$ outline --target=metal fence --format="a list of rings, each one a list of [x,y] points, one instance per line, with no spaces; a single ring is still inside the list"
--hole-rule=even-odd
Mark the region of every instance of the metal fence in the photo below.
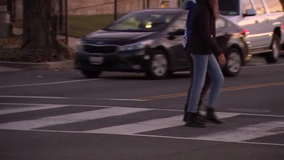
[[[67,27],[69,31],[69,36],[78,37],[82,37],[91,32],[102,28],[121,16],[130,12],[138,10],[147,8],[151,8],[170,7],[171,3],[173,6],[171,7],[178,7],[181,0],[57,0],[58,9],[59,7],[57,18],[58,33],[61,34],[67,33]],[[17,27],[21,27],[21,23],[23,16],[23,0],[8,0],[10,4],[10,8],[11,19]]]

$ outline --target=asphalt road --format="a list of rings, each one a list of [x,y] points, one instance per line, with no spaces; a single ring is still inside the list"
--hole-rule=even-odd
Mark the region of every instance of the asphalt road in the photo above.
[[[74,70],[21,71],[0,74],[0,160],[111,160],[115,159],[124,160],[186,160],[190,159],[197,160],[282,160],[284,156],[284,65],[284,57],[275,65],[266,65],[262,59],[254,58],[248,65],[243,68],[240,74],[236,77],[225,78],[225,83],[221,95],[217,114],[226,123],[220,126],[209,124],[207,128],[191,128],[185,127],[181,119],[190,79],[188,73],[179,73],[166,80],[147,80],[143,74],[105,73],[98,79],[87,79],[81,76],[79,72]]]

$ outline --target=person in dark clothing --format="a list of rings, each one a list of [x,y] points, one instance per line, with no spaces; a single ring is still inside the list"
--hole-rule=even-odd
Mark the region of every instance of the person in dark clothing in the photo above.
[[[214,108],[217,107],[220,91],[224,81],[224,78],[220,66],[226,65],[226,60],[224,55],[222,51],[218,45],[216,41],[216,29],[215,22],[218,17],[218,0],[196,0],[197,4],[193,10],[191,20],[191,34],[188,42],[187,49],[187,53],[192,57],[193,63],[193,69],[194,75],[192,79],[192,84],[190,89],[190,93],[186,115],[186,126],[195,127],[206,127],[205,123],[200,117],[197,112],[197,108],[202,90],[202,88],[205,82],[207,70],[209,72],[211,79],[211,84],[208,104],[206,108],[206,113],[205,120],[217,124],[222,124],[222,122],[216,117]],[[217,62],[216,56],[219,60]]]
[[[193,67],[193,63],[194,63],[190,55],[185,53],[187,52],[186,51],[188,40],[190,36],[190,28],[192,12],[194,8],[196,5],[196,1],[194,0],[185,0],[182,5],[181,8],[188,10],[189,10],[187,18],[187,22],[186,27],[183,44],[185,54],[187,55],[187,58],[189,62],[190,73],[191,77],[191,84],[192,84],[193,81],[192,81],[194,74]],[[207,72],[204,85],[201,93],[198,105],[198,109],[197,110],[198,116],[202,117],[201,113],[199,112],[203,101],[203,99],[207,93],[210,87],[211,83],[211,81],[209,73]],[[183,121],[186,121],[186,118],[187,114],[186,114],[188,103],[189,98],[190,94],[190,90],[192,85],[190,85],[188,92],[187,99],[184,109],[184,112]]]

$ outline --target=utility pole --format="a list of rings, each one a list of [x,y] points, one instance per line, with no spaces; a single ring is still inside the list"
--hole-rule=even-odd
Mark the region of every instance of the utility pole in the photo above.
[[[64,7],[65,11],[65,15],[64,20],[65,18],[65,25],[64,23],[65,29],[65,42],[67,46],[69,43],[69,38],[67,37],[69,37],[68,22],[68,0],[64,0],[64,4],[65,8]]]
[[[119,0],[114,0],[114,20],[117,20],[117,1]]]

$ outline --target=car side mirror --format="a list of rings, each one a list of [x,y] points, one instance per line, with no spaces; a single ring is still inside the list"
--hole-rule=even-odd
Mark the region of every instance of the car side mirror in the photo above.
[[[256,14],[256,10],[252,8],[250,9],[246,9],[244,15],[245,16],[255,16]]]

